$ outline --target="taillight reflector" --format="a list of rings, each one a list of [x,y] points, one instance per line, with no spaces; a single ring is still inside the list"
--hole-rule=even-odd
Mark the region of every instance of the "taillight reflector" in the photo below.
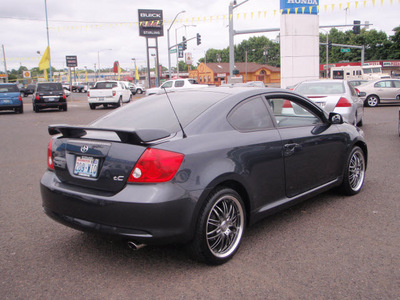
[[[166,182],[170,180],[174,177],[180,166],[184,158],[183,154],[179,153],[156,149],[151,148],[147,148],[137,162],[132,171],[129,177],[128,182],[137,183],[147,183]]]
[[[336,105],[336,107],[351,107],[351,104],[349,100],[343,97],[341,97]]]
[[[116,95],[116,91],[113,91],[113,96],[115,96]]]
[[[37,93],[35,98],[37,99],[35,100],[39,100],[40,98],[38,93]]]
[[[47,154],[47,164],[49,169],[54,170],[54,167],[52,153],[52,145],[53,139],[51,139],[48,145]]]

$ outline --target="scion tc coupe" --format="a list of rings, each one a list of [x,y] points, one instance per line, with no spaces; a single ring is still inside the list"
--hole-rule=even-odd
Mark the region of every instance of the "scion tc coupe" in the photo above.
[[[86,126],[50,125],[49,132],[52,137],[48,146],[47,158],[48,168],[40,181],[44,212],[56,221],[79,230],[93,231],[125,237],[135,247],[145,244],[185,243],[196,259],[211,264],[222,264],[232,258],[238,250],[246,227],[271,214],[334,187],[338,187],[349,196],[358,193],[363,186],[367,164],[367,147],[362,130],[344,122],[340,114],[327,112],[306,98],[287,90],[262,88],[220,87],[167,93],[146,97],[118,109]]]

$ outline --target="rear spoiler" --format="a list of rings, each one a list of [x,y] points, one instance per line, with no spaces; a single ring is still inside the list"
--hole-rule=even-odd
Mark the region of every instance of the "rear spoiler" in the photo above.
[[[88,131],[96,131],[113,132],[117,134],[121,141],[121,142],[131,144],[137,145],[142,144],[147,144],[153,141],[168,137],[171,135],[166,130],[154,129],[150,129],[130,130],[112,129],[106,128],[86,127],[65,125],[63,124],[61,125],[49,125],[48,130],[50,135],[60,134],[64,137],[69,138],[79,138],[86,135]]]

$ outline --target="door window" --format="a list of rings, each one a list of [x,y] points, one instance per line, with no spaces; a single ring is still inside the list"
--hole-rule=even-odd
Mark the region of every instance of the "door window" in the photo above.
[[[293,101],[293,100],[282,98],[274,98],[270,99],[266,99],[272,111],[276,121],[277,127],[294,127],[315,125],[323,123],[321,119],[317,116],[308,108]]]

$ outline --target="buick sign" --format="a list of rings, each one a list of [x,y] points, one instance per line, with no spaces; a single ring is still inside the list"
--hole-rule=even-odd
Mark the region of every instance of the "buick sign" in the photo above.
[[[162,10],[158,10],[140,9],[139,11],[138,9],[139,30],[139,34],[140,36],[149,37],[156,37],[163,36],[163,14]]]

